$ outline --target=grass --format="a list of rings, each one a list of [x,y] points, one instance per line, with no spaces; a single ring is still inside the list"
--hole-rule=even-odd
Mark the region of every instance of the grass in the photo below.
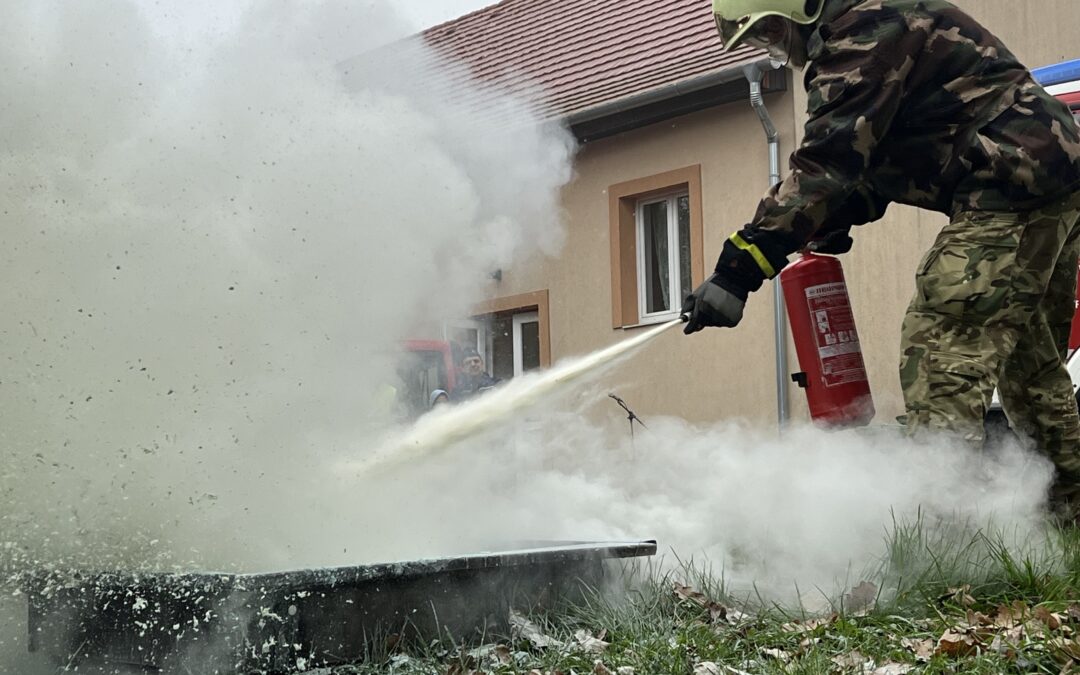
[[[381,655],[368,664],[325,671],[337,675],[436,673],[440,675],[543,673],[649,674],[828,673],[1080,673],[1080,605],[1080,530],[1071,527],[1040,534],[979,529],[964,525],[932,524],[922,517],[912,524],[894,523],[880,564],[864,573],[861,585],[833,601],[831,610],[814,614],[803,608],[781,606],[753,593],[734,601],[722,582],[689,562],[674,571],[639,570],[623,579],[618,592],[587,590],[580,599],[552,611],[535,613],[529,618],[544,635],[558,641],[558,646],[538,648],[520,634],[488,636],[480,649],[443,639],[411,652]],[[587,649],[588,636],[603,641]]]

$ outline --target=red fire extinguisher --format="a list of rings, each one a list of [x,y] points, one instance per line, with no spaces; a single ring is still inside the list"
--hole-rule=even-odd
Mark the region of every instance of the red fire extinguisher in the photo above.
[[[780,275],[792,333],[800,366],[803,371],[792,377],[806,392],[811,417],[816,423],[832,427],[860,426],[868,424],[875,414],[874,406],[841,263],[834,257],[805,252],[799,260],[786,267]]]

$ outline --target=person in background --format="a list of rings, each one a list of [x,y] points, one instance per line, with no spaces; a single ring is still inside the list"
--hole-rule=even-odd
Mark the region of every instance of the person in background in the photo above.
[[[1069,110],[1034,81],[1032,75],[997,37],[958,7],[944,0],[714,0],[713,13],[725,51],[745,43],[767,51],[774,60],[804,71],[809,110],[804,140],[790,157],[791,174],[767,194],[748,223],[726,241],[712,276],[686,300],[687,335],[708,326],[732,327],[740,322],[747,297],[784,268],[790,255],[802,249],[840,255],[851,249],[850,227],[878,220],[892,201],[946,214],[951,219],[915,271],[915,293],[902,325],[900,376],[909,434],[944,430],[981,447],[984,418],[996,386],[1011,424],[1055,463],[1057,474],[1049,497],[1065,518],[1076,517],[1080,503],[1080,419],[1065,361],[1080,249],[1080,136]]]
[[[437,389],[432,391],[429,397],[429,408],[433,409],[441,405],[449,403],[449,395],[445,390]]]
[[[499,384],[500,380],[489,375],[486,371],[484,360],[474,347],[464,347],[461,353],[458,380],[455,390],[455,399],[464,400]]]

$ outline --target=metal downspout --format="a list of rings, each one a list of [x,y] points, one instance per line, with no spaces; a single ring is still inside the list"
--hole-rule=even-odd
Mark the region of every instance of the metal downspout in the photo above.
[[[788,397],[789,383],[787,337],[787,319],[780,277],[773,279],[774,303],[774,338],[777,412],[779,429],[783,431],[790,419],[790,414]],[[766,71],[780,68],[782,66],[771,59],[747,65],[743,70],[750,87],[750,103],[760,119],[768,143],[769,161],[769,188],[780,182],[779,134],[764,103],[762,91],[762,80]]]

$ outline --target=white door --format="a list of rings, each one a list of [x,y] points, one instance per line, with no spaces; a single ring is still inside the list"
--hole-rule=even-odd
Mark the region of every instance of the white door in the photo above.
[[[514,314],[512,319],[514,372],[515,377],[540,367],[539,320],[538,311]]]

